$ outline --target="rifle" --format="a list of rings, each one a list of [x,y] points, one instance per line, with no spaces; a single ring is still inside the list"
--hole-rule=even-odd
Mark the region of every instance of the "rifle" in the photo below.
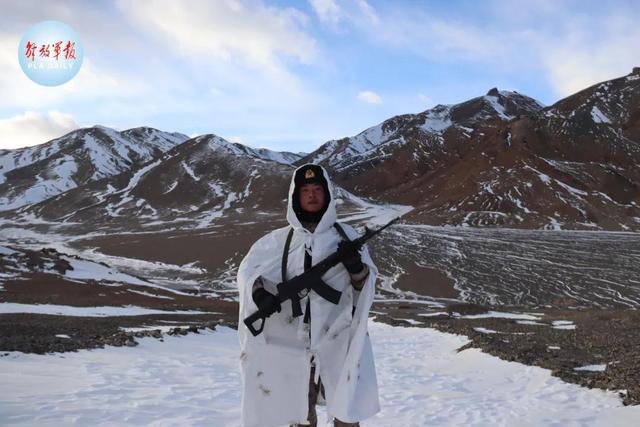
[[[277,286],[278,291],[276,296],[280,303],[296,297],[300,291],[316,288],[318,283],[322,281],[321,277],[330,269],[340,263],[340,254],[337,249],[336,251],[303,273],[285,282],[281,282]],[[274,306],[266,307],[263,310],[259,310],[244,319],[245,324],[254,336],[259,335],[263,330],[265,321],[267,317],[274,313],[276,308],[274,303]],[[365,231],[363,235],[351,241],[359,250],[365,242],[372,238],[397,221],[401,217],[397,217],[378,229],[371,230],[365,226]],[[259,320],[261,320],[260,326],[257,329],[252,325]]]

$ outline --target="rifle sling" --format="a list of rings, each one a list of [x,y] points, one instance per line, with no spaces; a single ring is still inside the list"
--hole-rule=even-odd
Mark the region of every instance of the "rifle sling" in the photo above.
[[[315,291],[319,295],[326,300],[334,304],[338,304],[342,293],[336,290],[327,284],[320,278],[312,283],[311,289]]]
[[[311,312],[310,303],[310,298],[307,298],[304,316],[304,320],[303,318],[304,323],[309,324],[310,322],[310,310]],[[312,258],[310,254],[305,249],[304,270],[307,271],[312,267]]]
[[[335,224],[334,222],[334,227],[337,231],[340,236],[341,236],[343,240],[350,241],[350,240],[347,235],[342,226],[337,222]]]
[[[295,229],[291,228],[287,236],[284,248],[282,260],[282,266],[281,271],[282,279],[282,283],[286,283],[287,279],[286,274],[288,263],[288,258],[290,246],[294,230]],[[302,311],[299,298],[297,294],[291,297],[292,311],[293,317],[298,317],[302,315]]]

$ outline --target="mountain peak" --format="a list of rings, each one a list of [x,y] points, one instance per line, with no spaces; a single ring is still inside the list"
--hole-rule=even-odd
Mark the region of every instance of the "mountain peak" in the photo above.
[[[214,134],[205,134],[196,137],[196,142],[200,144],[207,144],[209,148],[215,151],[219,150],[235,156],[247,156],[268,161],[272,161],[283,164],[291,164],[304,156],[287,152],[279,152],[264,148],[255,149],[241,143],[231,142]]]
[[[0,176],[0,211],[9,210],[36,203],[87,183],[116,175],[157,158],[163,153],[185,141],[188,136],[177,133],[169,133],[150,128],[135,128],[123,132],[101,125],[96,125],[73,130],[65,135],[42,144],[20,150],[18,155],[12,152],[4,153],[0,156],[0,163],[3,167]]]
[[[89,126],[85,129],[95,129],[107,131],[114,131],[114,129],[107,127],[102,125],[96,124],[97,125]]]
[[[439,104],[430,109],[417,114],[408,114],[395,116],[352,137],[329,141],[307,156],[295,163],[299,165],[305,162],[324,163],[335,171],[342,171],[354,165],[362,165],[369,161],[372,165],[376,158],[398,147],[403,146],[412,141],[428,145],[433,144],[433,149],[443,143],[445,134],[452,126],[465,131],[489,120],[509,121],[518,116],[535,113],[544,107],[533,98],[511,91],[500,91],[495,86],[483,96],[479,96],[460,103],[447,105]]]

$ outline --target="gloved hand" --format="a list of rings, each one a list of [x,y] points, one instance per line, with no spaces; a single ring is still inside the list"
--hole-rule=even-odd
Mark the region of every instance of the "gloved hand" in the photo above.
[[[252,294],[252,297],[259,310],[265,313],[265,315],[269,316],[275,312],[281,312],[281,305],[279,300],[276,296],[261,287],[254,290]]]
[[[351,241],[342,240],[338,245],[338,249],[337,249],[340,260],[350,274],[355,274],[361,272],[364,267],[360,255],[358,245]]]

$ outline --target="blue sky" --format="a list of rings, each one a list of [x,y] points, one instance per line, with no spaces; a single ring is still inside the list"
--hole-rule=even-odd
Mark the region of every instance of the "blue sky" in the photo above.
[[[211,133],[255,147],[309,152],[328,140],[351,136],[394,115],[419,112],[440,104],[457,103],[483,94],[492,87],[518,91],[548,105],[596,82],[628,74],[634,66],[640,66],[640,4],[636,1],[401,1],[347,0],[271,1],[168,1],[124,0],[108,2],[64,1],[54,2],[16,1],[3,3],[0,29],[0,148],[13,148],[45,142],[76,128],[98,124],[121,129],[144,125],[191,135]],[[83,42],[85,55],[81,71],[69,83],[56,87],[37,86],[22,73],[17,61],[17,47],[23,33],[34,23],[50,19],[62,21],[74,28]]]

